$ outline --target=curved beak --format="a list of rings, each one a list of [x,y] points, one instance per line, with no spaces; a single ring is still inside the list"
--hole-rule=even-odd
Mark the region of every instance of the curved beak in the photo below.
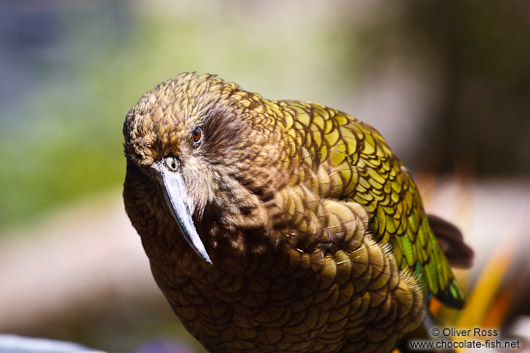
[[[193,207],[187,195],[183,178],[181,173],[169,170],[162,161],[152,166],[158,173],[162,191],[167,205],[173,217],[177,223],[186,241],[198,256],[206,262],[212,265],[212,262],[199,235],[198,234],[192,219]]]

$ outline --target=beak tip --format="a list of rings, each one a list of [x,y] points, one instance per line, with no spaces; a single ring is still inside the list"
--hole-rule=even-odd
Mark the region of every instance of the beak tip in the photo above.
[[[195,251],[200,258],[209,265],[213,265],[213,263],[210,257],[206,251],[207,250],[203,249],[205,251],[199,251],[201,250]]]

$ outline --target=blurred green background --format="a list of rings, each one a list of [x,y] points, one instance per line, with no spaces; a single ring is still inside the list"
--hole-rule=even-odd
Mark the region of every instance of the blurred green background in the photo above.
[[[297,99],[311,101],[341,109],[376,127],[400,157],[434,193],[444,187],[420,176],[430,175],[436,180],[450,180],[456,175],[466,181],[476,201],[494,189],[508,201],[484,203],[493,206],[467,220],[470,232],[481,233],[486,214],[504,215],[494,223],[506,227],[506,218],[517,214],[517,225],[528,208],[530,169],[530,3],[523,1],[469,1],[459,2],[404,0],[395,2],[373,1],[242,1],[152,1],[100,0],[87,2],[56,0],[4,0],[0,9],[0,181],[0,235],[6,252],[17,248],[22,254],[39,242],[32,240],[19,247],[18,238],[70,236],[64,223],[82,223],[85,232],[98,218],[80,205],[95,203],[94,210],[118,207],[125,170],[121,130],[127,111],[147,89],[184,71],[211,72],[271,99]],[[146,302],[128,302],[113,290],[71,315],[59,315],[53,326],[0,325],[0,330],[68,339],[112,351],[134,351],[143,340],[182,331],[158,292],[145,296]],[[490,251],[503,235],[484,233],[470,242],[488,242]],[[529,238],[524,221],[514,232],[522,231],[521,242],[526,244]],[[24,262],[23,254],[15,261],[3,260],[6,266]],[[64,216],[56,216],[79,206],[82,211]],[[0,278],[7,289],[13,278]],[[485,209],[473,204],[469,214]],[[107,247],[102,237],[96,246]],[[59,283],[66,285],[75,279],[68,278]],[[462,200],[462,193],[455,194],[454,200]],[[478,260],[483,265],[487,259],[486,254]],[[52,218],[59,226],[45,223]],[[122,208],[115,217],[125,217]],[[16,272],[4,271],[6,277]],[[5,291],[15,297],[16,291]]]

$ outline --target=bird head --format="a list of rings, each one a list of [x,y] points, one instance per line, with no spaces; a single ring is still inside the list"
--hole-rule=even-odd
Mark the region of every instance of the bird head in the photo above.
[[[280,167],[281,144],[275,127],[278,123],[275,118],[263,113],[265,101],[258,95],[241,90],[236,84],[225,82],[215,76],[184,73],[171,80],[160,84],[143,96],[127,115],[124,125],[125,149],[126,158],[145,174],[150,182],[158,184],[161,193],[152,196],[163,198],[171,216],[178,226],[184,238],[198,256],[208,263],[212,261],[197,230],[196,222],[200,222],[206,211],[211,219],[211,213],[217,212],[217,222],[245,223],[268,222],[268,217],[263,216],[263,201],[272,198],[272,188]]]

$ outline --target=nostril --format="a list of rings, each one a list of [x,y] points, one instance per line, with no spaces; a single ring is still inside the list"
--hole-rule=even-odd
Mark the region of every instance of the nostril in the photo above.
[[[173,171],[177,171],[179,166],[179,164],[176,158],[172,157],[168,157],[165,159],[165,163],[168,168]]]

